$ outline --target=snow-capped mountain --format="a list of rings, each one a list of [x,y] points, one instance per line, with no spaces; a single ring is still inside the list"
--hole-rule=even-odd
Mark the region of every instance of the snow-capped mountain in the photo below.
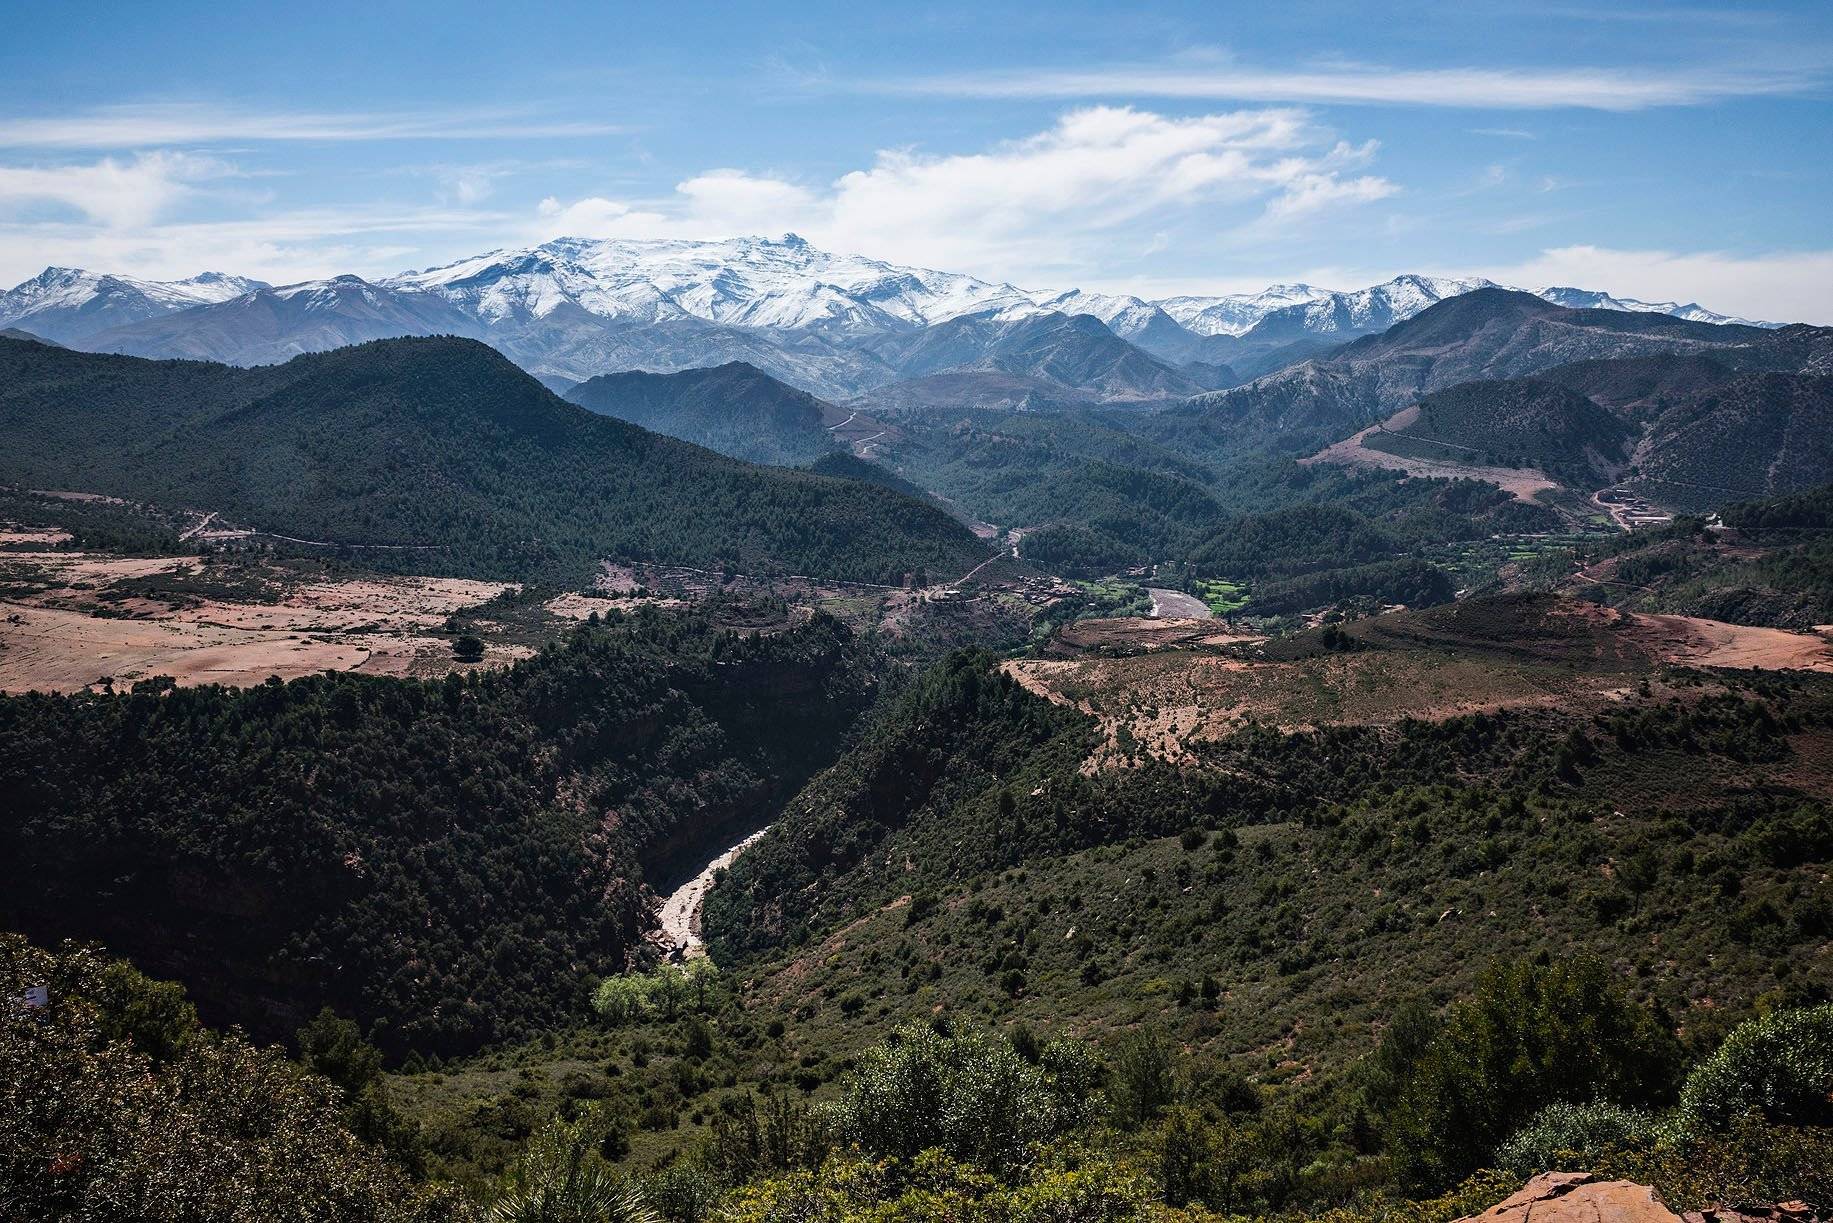
[[[211,271],[183,280],[162,282],[95,273],[83,269],[48,267],[44,272],[0,295],[0,326],[15,327],[64,344],[80,340],[99,331],[199,305],[222,302],[263,286],[262,282]]]
[[[1567,287],[1546,287],[1532,290],[1536,295],[1557,305],[1575,309],[1597,309],[1668,314],[1688,321],[1766,327],[1775,327],[1772,323],[1721,314],[1704,308],[1697,303],[1651,302],[1599,292]]]
[[[1242,335],[1274,310],[1326,299],[1334,295],[1333,291],[1300,283],[1274,285],[1257,293],[1220,296],[1182,296],[1165,299],[1156,304],[1181,325],[1197,335]]]
[[[497,251],[445,266],[397,275],[381,282],[389,288],[434,292],[489,323],[544,317],[568,304],[602,318],[648,322],[693,318],[733,326],[860,333],[922,327],[964,315],[1030,302],[1033,296],[1009,285],[988,283],[966,275],[899,266],[859,256],[824,252],[791,233],[779,239],[743,238],[706,242],[560,239],[529,248]]]
[[[449,333],[484,339],[538,376],[576,381],[614,370],[665,372],[742,360],[816,394],[843,400],[911,379],[969,373],[974,387],[997,375],[1008,398],[1145,399],[1175,395],[1188,385],[1231,386],[1408,319],[1440,300],[1489,285],[1489,281],[1408,276],[1349,293],[1303,284],[1279,284],[1257,293],[1159,300],[1078,290],[1044,291],[823,250],[792,234],[711,241],[560,239],[370,281],[344,276],[277,288],[217,272],[165,283],[55,267],[0,296],[0,324],[80,347],[155,356],[186,356],[252,364],[382,336]],[[1576,288],[1540,289],[1555,304],[1666,312],[1701,321],[1735,322],[1692,304],[1646,303]]]

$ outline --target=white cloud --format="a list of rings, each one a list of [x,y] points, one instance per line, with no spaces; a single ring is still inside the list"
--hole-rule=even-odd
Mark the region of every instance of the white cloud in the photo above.
[[[1331,143],[1302,110],[1276,108],[1177,118],[1124,107],[1092,107],[1068,112],[1049,130],[974,154],[932,155],[911,149],[881,150],[871,167],[844,174],[823,190],[735,170],[716,170],[684,181],[669,200],[634,204],[595,197],[566,204],[551,199],[543,204],[539,236],[700,237],[795,230],[828,247],[930,266],[973,269],[981,274],[1033,281],[1087,265],[1114,237],[1143,222],[1200,222],[1206,233],[1281,225],[1325,209],[1382,199],[1397,188],[1376,175],[1345,176],[1374,158],[1376,144]]]
[[[975,98],[1077,98],[1150,97],[1272,103],[1407,105],[1488,109],[1587,109],[1629,111],[1658,107],[1699,105],[1731,98],[1799,94],[1824,85],[1824,72],[1790,68],[1678,68],[1654,70],[1615,68],[1496,69],[1484,68],[1401,69],[1366,65],[1335,65],[1306,70],[1265,70],[1226,62],[1194,65],[1180,60],[1172,63],[1115,65],[1087,70],[1042,70],[945,75],[854,84],[860,91]]]
[[[1499,282],[1533,288],[1548,285],[1578,286],[1645,300],[1695,302],[1718,312],[1773,321],[1833,324],[1833,250],[1778,252],[1750,255],[1715,252],[1632,251],[1585,245],[1546,249],[1535,258],[1515,265],[1474,270]]]
[[[114,228],[148,224],[193,192],[196,182],[233,175],[233,168],[215,159],[185,154],[160,152],[139,155],[125,161],[107,157],[92,164],[0,167],[0,215],[45,205],[72,210],[94,221]]]
[[[0,222],[0,286],[10,286],[52,265],[77,266],[154,279],[182,278],[204,270],[234,272],[279,284],[343,273],[377,276],[396,272],[435,249],[453,258],[485,247],[522,219],[505,213],[447,208],[402,209],[357,207],[300,210],[247,219],[165,223],[115,228],[69,222]]]
[[[256,111],[188,103],[152,103],[98,108],[74,114],[0,119],[0,147],[131,149],[155,146],[292,141],[335,142],[353,141],[556,138],[606,134],[625,129],[601,122],[558,120],[525,110],[354,112]]]

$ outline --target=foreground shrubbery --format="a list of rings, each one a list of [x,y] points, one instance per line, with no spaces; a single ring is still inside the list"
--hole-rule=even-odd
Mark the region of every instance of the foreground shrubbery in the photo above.
[[[386,1156],[350,1132],[339,1087],[298,1067],[277,1050],[254,1048],[236,1034],[221,1035],[200,1027],[181,992],[80,948],[45,953],[8,934],[0,937],[0,991],[9,1001],[0,1017],[0,1202],[10,1218],[94,1220],[141,1218],[215,1220],[419,1220],[453,1217],[453,1201],[416,1187]],[[34,1010],[12,1004],[31,986],[47,986],[50,1004]]]
[[[420,1134],[394,1111],[373,1050],[353,1025],[327,1012],[300,1033],[302,1065],[200,1026],[183,992],[85,949],[45,953],[10,935],[0,940],[0,987],[16,997],[33,984],[49,986],[51,1006],[9,1010],[0,1029],[0,1200],[23,1217],[110,1219],[127,1217],[376,1219],[667,1220],[1182,1220],[1275,1215],[1340,1223],[1441,1223],[1488,1207],[1533,1173],[1558,1166],[1651,1183],[1674,1208],[1796,1199],[1833,1204],[1833,1128],[1822,1123],[1833,1078],[1833,1007],[1773,1011],[1743,1024],[1679,1083],[1679,1056],[1657,1012],[1630,1001],[1598,965],[1512,965],[1490,971],[1477,993],[1436,1018],[1423,1009],[1402,1014],[1358,1081],[1319,1099],[1200,1067],[1179,1047],[1146,1028],[1104,1048],[1065,1038],[1044,1045],[1020,1025],[1003,1034],[910,1024],[859,1058],[826,1105],[780,1090],[727,1097],[700,1145],[661,1167],[623,1166],[629,1122],[614,1103],[579,1101],[534,1130],[500,1177],[472,1184],[473,1204],[415,1184]],[[681,988],[674,1020],[683,1054],[707,1057],[711,1030],[741,1004],[723,987],[698,1010],[679,971],[635,979],[634,990]],[[1445,1178],[1436,1197],[1402,1197],[1397,1179],[1424,1170]],[[1630,1105],[1670,1098],[1678,1082],[1678,1105],[1659,1110]]]

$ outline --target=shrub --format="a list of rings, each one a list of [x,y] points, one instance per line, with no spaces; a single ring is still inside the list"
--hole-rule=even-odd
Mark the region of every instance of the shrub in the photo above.
[[[67,945],[54,954],[36,949],[15,935],[0,935],[0,1080],[0,1198],[7,1218],[309,1218],[329,1220],[419,1220],[451,1217],[451,1201],[423,1191],[345,1126],[337,1087],[289,1062],[277,1049],[255,1049],[239,1036],[179,1025],[191,1012],[181,995],[124,971],[90,950]],[[50,1005],[29,1011],[11,1001],[36,984],[50,987]],[[161,1061],[139,1045],[149,1028]],[[127,1010],[113,1009],[126,996]]]
[[[1543,966],[1527,964],[1492,969],[1481,979],[1475,996],[1452,1006],[1440,1031],[1405,1075],[1404,1085],[1386,1120],[1386,1137],[1401,1179],[1412,1188],[1444,1188],[1481,1166],[1512,1131],[1546,1104],[1606,1098],[1633,1104],[1655,1104],[1668,1097],[1679,1063],[1680,1049],[1670,1030],[1652,1011],[1623,995],[1604,966],[1592,961]]]
[[[1653,1113],[1600,1101],[1587,1104],[1557,1103],[1545,1107],[1507,1140],[1496,1153],[1496,1166],[1526,1178],[1573,1162],[1567,1156],[1577,1156],[1581,1165],[1588,1167],[1606,1149],[1648,1143],[1654,1136],[1657,1124]]]
[[[1681,1091],[1680,1110],[1684,1123],[1693,1130],[1721,1130],[1738,1117],[1754,1110],[1770,1121],[1798,1125],[1833,1125],[1833,1003],[1777,1012],[1747,1022],[1734,1029],[1717,1051],[1693,1070]]]
[[[604,1120],[595,1110],[573,1123],[556,1120],[535,1135],[505,1177],[488,1214],[489,1223],[559,1223],[564,1220],[593,1220],[599,1223],[657,1223],[657,1217],[632,1185],[612,1170],[598,1153]]]
[[[996,1172],[1008,1171],[1024,1160],[1033,1145],[1082,1125],[1088,1117],[1088,1057],[1055,1043],[1045,1050],[1038,1066],[1029,1065],[1005,1040],[977,1035],[948,1037],[924,1025],[909,1025],[865,1054],[839,1102],[829,1111],[829,1121],[837,1137],[854,1142],[871,1154],[908,1159],[934,1147],[959,1160]]]

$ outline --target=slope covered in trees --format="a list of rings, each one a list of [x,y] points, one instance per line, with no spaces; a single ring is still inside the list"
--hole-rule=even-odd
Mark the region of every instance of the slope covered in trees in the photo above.
[[[881,487],[750,466],[566,404],[489,348],[471,341],[435,338],[380,341],[257,369],[86,354],[0,340],[0,424],[10,444],[0,452],[0,480],[200,508],[282,535],[358,549],[365,563],[423,572],[579,581],[605,556],[894,582],[912,570],[966,571],[985,554],[969,532],[938,510]]]
[[[839,424],[848,414],[741,361],[713,367],[663,374],[635,371],[599,375],[567,391],[565,398],[596,413],[610,416],[747,461],[787,466],[808,464],[835,448],[829,426]]]
[[[620,971],[646,922],[642,883],[668,883],[682,856],[744,828],[829,757],[873,689],[857,644],[837,623],[821,618],[781,635],[741,639],[697,619],[669,619],[652,612],[576,633],[517,667],[425,682],[333,674],[241,690],[144,682],[125,694],[0,698],[0,850],[15,876],[0,901],[0,923],[41,938],[98,937],[145,967],[183,979],[209,1015],[266,1034],[289,1032],[323,1004],[359,1018],[388,1048],[448,1051],[536,1029],[582,1004],[590,975]]]

